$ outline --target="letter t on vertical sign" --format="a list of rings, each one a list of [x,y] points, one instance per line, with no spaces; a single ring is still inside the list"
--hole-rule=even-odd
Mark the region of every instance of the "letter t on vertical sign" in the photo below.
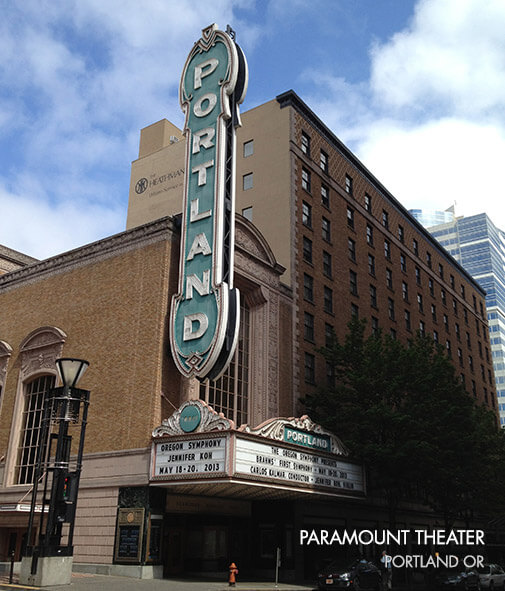
[[[181,78],[179,94],[181,106],[186,115],[184,131],[186,138],[185,176],[178,292],[172,299],[170,318],[170,341],[172,354],[177,367],[184,376],[214,379],[223,373],[230,361],[237,343],[240,313],[239,291],[233,287],[235,196],[235,130],[240,124],[238,106],[245,97],[248,75],[247,64],[242,51],[230,34],[220,31],[215,24],[203,30],[201,39],[195,44],[186,61]]]

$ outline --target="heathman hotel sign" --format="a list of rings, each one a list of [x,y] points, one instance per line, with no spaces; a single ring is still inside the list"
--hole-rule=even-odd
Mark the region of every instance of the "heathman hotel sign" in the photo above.
[[[185,115],[186,165],[178,294],[173,297],[171,312],[171,348],[175,362],[182,374],[188,377],[215,378],[226,368],[236,345],[239,321],[239,292],[233,288],[234,207],[235,173],[234,169],[235,141],[235,128],[240,124],[238,105],[243,101],[247,86],[247,65],[242,52],[233,40],[231,31],[226,33],[218,30],[215,24],[202,31],[202,37],[194,46],[188,57],[182,74],[180,86],[180,102]]]

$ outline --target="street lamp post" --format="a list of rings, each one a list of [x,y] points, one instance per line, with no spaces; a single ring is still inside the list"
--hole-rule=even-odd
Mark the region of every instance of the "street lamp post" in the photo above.
[[[44,480],[37,544],[32,547],[28,546],[21,565],[20,583],[41,586],[70,583],[72,564],[75,511],[81,470],[90,391],[77,388],[76,386],[89,365],[87,361],[70,358],[62,358],[55,361],[62,385],[49,391],[45,399],[40,441],[35,472],[30,515],[26,542],[30,543],[34,523],[39,483]],[[79,443],[76,457],[71,457],[72,436],[68,434],[70,422],[77,425],[80,421]],[[68,524],[66,543],[62,545],[62,532],[64,524]]]

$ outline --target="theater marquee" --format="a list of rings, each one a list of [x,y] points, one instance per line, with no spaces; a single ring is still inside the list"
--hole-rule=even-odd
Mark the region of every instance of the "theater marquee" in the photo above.
[[[312,422],[308,417],[285,419],[271,419],[253,430],[247,426],[235,429],[233,422],[216,413],[203,401],[193,400],[185,403],[153,433],[153,441],[151,467],[151,481],[172,487],[194,485],[212,481],[214,489],[224,495],[233,484],[233,494],[239,497],[251,487],[274,487],[279,490],[336,495],[364,496],[365,492],[363,467],[348,460],[346,450],[338,438]],[[187,432],[188,417],[199,417],[191,422],[196,425],[192,432]]]

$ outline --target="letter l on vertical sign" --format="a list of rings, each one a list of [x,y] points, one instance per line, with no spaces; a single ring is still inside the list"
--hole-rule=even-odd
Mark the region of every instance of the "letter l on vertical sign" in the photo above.
[[[240,124],[238,106],[245,97],[248,76],[246,60],[232,33],[219,31],[215,23],[202,31],[202,37],[194,46],[188,57],[182,74],[179,93],[181,106],[185,113],[186,159],[178,293],[172,299],[170,318],[170,341],[172,354],[177,367],[184,376],[215,379],[225,371],[233,354],[238,337],[240,310],[239,292],[233,285],[235,193],[235,130]]]

